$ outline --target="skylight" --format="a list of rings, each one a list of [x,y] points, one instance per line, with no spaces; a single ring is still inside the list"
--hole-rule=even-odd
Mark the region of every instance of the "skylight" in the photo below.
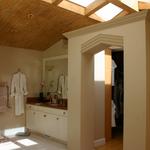
[[[96,0],[68,0],[70,1],[80,5],[86,7],[91,4],[91,3],[95,1]]]
[[[111,20],[111,19],[117,15],[122,11],[124,10],[119,7],[111,3],[110,3],[108,4],[102,8],[97,11],[96,14],[98,16],[104,20],[105,21]]]
[[[103,81],[104,83],[105,77],[105,55],[104,51],[102,51],[94,55],[94,81]]]

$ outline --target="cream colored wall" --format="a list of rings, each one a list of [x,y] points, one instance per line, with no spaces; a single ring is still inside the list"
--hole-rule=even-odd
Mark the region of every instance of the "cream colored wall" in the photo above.
[[[146,140],[147,144],[147,150],[149,150],[150,148],[150,141],[149,143],[150,139],[150,77],[149,79],[150,75],[150,20],[148,19],[147,18],[146,25],[146,37],[147,41],[146,39],[147,47],[147,56],[146,54],[147,58],[147,127],[146,125],[147,131],[147,142]],[[150,15],[148,15],[148,18],[150,18]]]
[[[68,150],[84,150],[83,147],[87,147],[87,150],[91,150],[91,143],[89,143],[89,137],[94,135],[93,134],[86,136],[82,133],[82,130],[87,127],[82,126],[82,110],[81,106],[83,105],[82,95],[81,90],[82,92],[82,80],[81,76],[82,70],[81,44],[85,42],[95,36],[102,33],[103,34],[118,35],[123,36],[124,42],[124,52],[125,60],[124,65],[125,69],[124,90],[125,100],[124,116],[125,114],[124,135],[124,150],[130,150],[134,149],[139,150],[145,150],[146,142],[146,52],[145,31],[145,20],[135,22],[99,31],[98,30],[92,33],[85,33],[81,36],[73,37],[69,39],[68,47],[69,77],[69,100],[70,98],[69,105],[69,119],[68,117],[69,125],[69,137]],[[88,121],[88,126],[93,126],[93,122]],[[84,139],[84,142],[80,142]],[[86,105],[86,102],[83,103]]]
[[[81,96],[81,67],[82,69],[81,62],[81,56],[80,51],[81,49],[80,44],[81,44],[80,40],[76,39],[72,38],[74,39],[70,39],[68,45],[68,83],[68,100],[69,98],[68,105],[68,113],[69,111],[68,120],[68,149],[71,150],[81,150],[81,136],[84,136],[82,135],[81,134],[81,103],[82,105]],[[69,90],[70,89],[72,90]]]
[[[68,45],[67,40],[62,39],[62,40],[59,41],[43,52],[43,58],[54,57],[55,56],[64,55],[68,53]]]
[[[8,82],[9,88],[11,83],[11,78],[14,72],[17,71],[17,68],[21,68],[22,71],[26,74],[27,80],[27,85],[29,93],[28,97],[29,96],[37,96],[37,95],[39,91],[39,87],[41,79],[42,69],[42,52],[32,50],[28,50],[19,48],[5,47],[0,47],[0,69],[1,67],[0,74],[0,81],[4,81]],[[16,117],[14,113],[14,99],[12,98],[10,98],[10,102],[11,108],[7,110],[8,111],[4,113],[0,113],[0,130],[11,128],[13,128],[20,127],[25,125],[25,120],[24,115],[22,116]]]
[[[104,138],[104,122],[105,112],[104,114],[105,108],[104,110],[105,106],[104,100],[105,96],[104,98],[105,88],[105,54],[106,53],[102,52],[98,59],[97,66],[94,62],[94,94],[92,100],[93,98],[93,102],[95,105],[94,104],[95,114],[95,132],[94,139],[97,140]]]
[[[104,113],[104,109],[105,111],[104,106],[105,106],[104,101],[104,99],[105,85],[104,81],[98,81],[94,83],[95,87],[95,90],[93,99],[95,102],[94,101],[95,105],[95,136],[94,134],[95,140],[96,140],[104,138],[104,116],[105,118]]]

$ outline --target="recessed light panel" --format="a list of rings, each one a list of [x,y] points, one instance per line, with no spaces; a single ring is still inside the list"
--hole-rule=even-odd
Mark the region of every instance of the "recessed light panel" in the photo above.
[[[103,19],[105,21],[111,20],[111,19],[117,15],[122,11],[124,10],[119,7],[111,3],[108,4],[103,7],[104,8],[99,9],[96,13],[96,15]]]
[[[70,1],[80,5],[86,7],[91,4],[91,3],[95,1],[96,0],[68,0]]]

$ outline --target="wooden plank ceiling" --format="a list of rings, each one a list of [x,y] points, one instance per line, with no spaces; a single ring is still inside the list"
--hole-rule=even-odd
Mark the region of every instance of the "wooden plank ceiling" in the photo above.
[[[0,45],[7,46],[39,50],[44,50],[48,48],[56,42],[60,40],[62,37],[62,33],[90,25],[97,23],[98,21],[89,18],[69,11],[51,4],[45,2],[40,0],[0,0]]]
[[[99,22],[96,15],[93,13],[110,2],[112,2],[125,10],[115,17],[117,18],[126,15],[130,13],[135,12],[135,10],[131,8],[117,0],[97,0],[86,8],[80,6],[72,3],[66,0],[0,0],[0,45],[3,46],[17,47],[21,48],[30,49],[41,50],[45,50],[58,41],[63,38],[62,33],[74,30],[83,27],[91,25]],[[145,3],[138,3],[142,10],[147,6],[149,9],[149,5],[145,6]],[[97,19],[97,20],[89,18],[90,15]],[[64,7],[68,7],[68,11],[66,8]],[[60,7],[58,6],[60,3]]]

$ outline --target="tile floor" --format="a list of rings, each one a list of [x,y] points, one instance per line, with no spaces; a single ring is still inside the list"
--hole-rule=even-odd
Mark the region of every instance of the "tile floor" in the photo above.
[[[19,137],[20,136],[10,138],[9,141],[1,143],[0,144],[0,150],[67,150],[67,146],[64,144],[59,143],[51,139],[50,138],[50,137],[38,134],[33,133],[29,136]],[[98,150],[123,150],[123,141],[122,136],[120,136],[118,137],[113,139],[105,145],[101,146],[95,149]]]
[[[14,137],[9,139],[9,141],[2,143],[0,143],[0,150],[67,150],[67,146],[64,144],[59,143],[49,138],[49,137],[33,133],[29,136],[19,137],[20,136]]]

